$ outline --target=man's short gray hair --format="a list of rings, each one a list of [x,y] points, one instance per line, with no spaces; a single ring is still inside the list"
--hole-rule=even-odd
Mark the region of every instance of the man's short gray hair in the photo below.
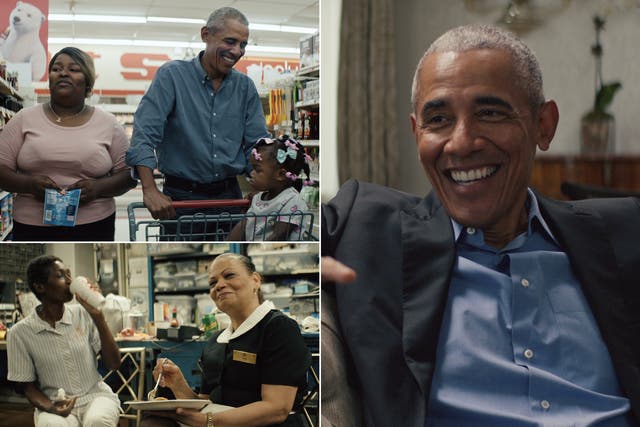
[[[517,84],[525,90],[530,102],[532,111],[536,111],[544,102],[542,75],[538,61],[530,49],[517,37],[513,33],[497,27],[486,25],[467,25],[451,29],[434,41],[424,54],[419,62],[414,75],[411,93],[411,102],[415,113],[417,106],[417,98],[420,87],[419,75],[425,60],[431,53],[456,52],[464,52],[479,49],[497,49],[505,51],[510,54],[513,60],[513,66],[515,73],[514,78]]]
[[[214,34],[218,31],[225,27],[227,20],[236,20],[248,27],[249,26],[249,22],[243,13],[236,9],[231,7],[223,7],[213,11],[207,20],[206,27],[210,29],[212,34]]]

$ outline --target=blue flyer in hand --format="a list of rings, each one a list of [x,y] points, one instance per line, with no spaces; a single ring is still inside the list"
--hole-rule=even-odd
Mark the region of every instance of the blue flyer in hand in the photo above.
[[[43,223],[47,225],[66,226],[73,227],[75,224],[81,191],[80,189],[69,190],[61,193],[53,189],[45,189],[45,197]]]

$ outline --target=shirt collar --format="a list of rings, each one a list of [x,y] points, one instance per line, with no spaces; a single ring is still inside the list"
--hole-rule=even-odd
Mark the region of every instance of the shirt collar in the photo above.
[[[201,63],[202,58],[204,53],[204,49],[203,51],[200,51],[198,55],[197,55],[192,59],[192,63],[193,63],[197,73],[200,78],[201,83],[204,85],[209,79],[208,75],[204,69]]]
[[[260,322],[271,310],[275,308],[274,304],[270,301],[265,301],[255,309],[253,313],[234,331],[231,324],[217,337],[217,343],[227,343],[231,340],[236,338],[248,332]]]
[[[534,218],[538,222],[549,237],[558,245],[558,242],[548,226],[548,225],[542,216],[540,211],[536,196],[530,188],[527,188],[529,211],[528,216],[527,235],[530,236],[532,232],[532,226]],[[451,217],[451,222],[453,227],[455,240],[457,243],[462,232],[465,227],[460,224]]]
[[[40,317],[37,313],[37,310],[34,310],[30,317],[27,317],[29,326],[31,327],[36,334],[46,330],[51,330],[51,325]],[[72,315],[69,309],[65,305],[63,314],[61,319],[55,323],[61,324],[72,325]]]
[[[197,75],[200,76],[200,82],[204,85],[208,84],[206,83],[211,80],[207,73],[203,67],[201,61],[204,54],[204,50],[203,50],[191,60],[196,70]],[[232,68],[231,72],[222,79],[222,84],[220,85],[220,89],[224,85],[226,81],[231,80],[235,72],[237,72],[236,68]]]

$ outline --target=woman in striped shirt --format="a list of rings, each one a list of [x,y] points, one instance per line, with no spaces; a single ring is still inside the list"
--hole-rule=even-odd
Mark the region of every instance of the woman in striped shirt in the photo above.
[[[109,369],[117,369],[120,364],[120,353],[101,311],[91,306],[76,295],[79,304],[65,305],[74,298],[70,290],[71,278],[70,271],[58,257],[46,255],[32,259],[27,269],[28,286],[41,303],[36,310],[11,328],[7,337],[8,369],[8,379],[17,383],[28,399],[35,407],[34,418],[35,426],[66,426],[114,427],[118,424],[120,403],[117,396],[103,380],[97,369],[97,354],[101,353],[105,366]]]

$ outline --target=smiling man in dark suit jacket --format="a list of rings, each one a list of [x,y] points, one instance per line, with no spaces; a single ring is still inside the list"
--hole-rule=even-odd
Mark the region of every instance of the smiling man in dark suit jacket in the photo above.
[[[322,246],[323,256],[323,350],[337,347],[340,362],[323,357],[323,422],[340,425],[465,427],[469,426],[636,426],[640,421],[640,288],[637,267],[640,263],[640,201],[636,198],[558,202],[536,194],[528,186],[536,149],[547,150],[555,133],[559,115],[556,102],[544,99],[539,63],[529,49],[513,35],[493,26],[466,26],[450,30],[433,43],[419,63],[413,82],[411,123],[420,160],[435,190],[424,199],[375,185],[349,181],[323,210]],[[339,269],[329,267],[333,257],[358,273],[353,283],[333,286],[328,280],[340,281]],[[353,392],[357,406],[352,414],[342,411],[340,387]]]

